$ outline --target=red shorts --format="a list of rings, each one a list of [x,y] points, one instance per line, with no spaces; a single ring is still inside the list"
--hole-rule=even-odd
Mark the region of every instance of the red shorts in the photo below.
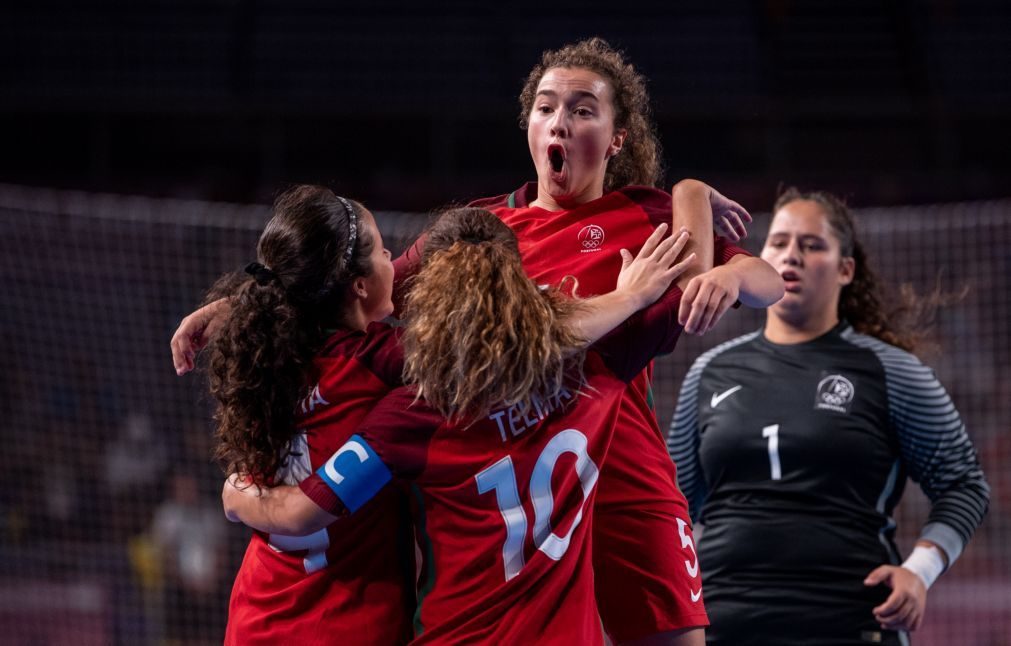
[[[702,580],[694,545],[686,500],[676,485],[676,470],[668,454],[655,418],[636,383],[626,392],[614,437],[601,470],[594,510],[593,559],[596,598],[605,630],[618,643],[673,630],[707,626],[709,622],[701,595]]]

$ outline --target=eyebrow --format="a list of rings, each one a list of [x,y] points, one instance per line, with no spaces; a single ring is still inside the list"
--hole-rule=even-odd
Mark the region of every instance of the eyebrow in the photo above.
[[[580,98],[590,98],[599,101],[599,97],[595,93],[584,90],[575,90],[571,93],[575,94]],[[552,90],[540,90],[535,94],[538,96],[544,95],[553,98],[558,98],[558,93]]]

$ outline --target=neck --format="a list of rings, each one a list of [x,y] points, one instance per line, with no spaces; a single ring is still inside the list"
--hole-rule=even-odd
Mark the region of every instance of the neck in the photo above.
[[[767,317],[764,332],[765,338],[774,343],[785,345],[803,343],[819,337],[829,331],[838,324],[839,320],[836,311],[827,312],[822,316],[816,316],[805,318],[793,317],[777,312],[770,308],[767,312]]]
[[[356,299],[349,306],[342,320],[342,324],[349,329],[365,331],[371,322],[365,314],[361,305]]]
[[[539,181],[538,185],[537,198],[529,205],[549,211],[558,211],[571,209],[595,200],[603,196],[603,185],[596,185],[591,189],[576,194],[560,196],[553,196]]]

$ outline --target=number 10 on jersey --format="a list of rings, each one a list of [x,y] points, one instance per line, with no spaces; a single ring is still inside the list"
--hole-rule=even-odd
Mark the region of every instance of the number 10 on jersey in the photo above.
[[[554,436],[543,449],[532,471],[529,484],[529,493],[534,509],[533,540],[538,549],[554,560],[559,560],[568,549],[572,534],[581,521],[585,503],[597,481],[599,469],[587,453],[587,437],[576,429],[567,429]],[[512,456],[506,456],[475,476],[479,494],[495,491],[498,507],[506,527],[506,537],[502,549],[505,580],[509,580],[519,574],[525,563],[523,548],[527,531],[527,516],[520,499]],[[553,532],[550,521],[554,506],[551,478],[557,461],[566,452],[576,456],[575,468],[580,481],[583,497],[578,511],[567,533],[562,538]]]

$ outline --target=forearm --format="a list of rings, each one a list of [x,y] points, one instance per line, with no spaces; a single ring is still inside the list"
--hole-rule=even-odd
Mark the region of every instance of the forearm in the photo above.
[[[738,255],[733,257],[726,265],[735,273],[741,283],[738,298],[743,305],[754,308],[762,308],[770,306],[779,300],[786,293],[783,281],[779,274],[766,262],[760,258]]]
[[[591,345],[645,306],[641,298],[620,290],[616,290],[609,293],[588,299],[582,303],[580,307],[570,318],[567,322],[579,337],[585,341],[586,345]]]
[[[683,227],[689,231],[691,237],[685,251],[686,255],[694,252],[696,256],[695,263],[675,282],[683,291],[692,278],[714,267],[714,239],[713,214],[710,198],[710,187],[699,181],[691,179],[680,180],[671,189],[672,203],[672,231],[677,231]]]
[[[292,536],[301,536],[310,534],[324,528],[338,518],[324,510],[311,500],[296,486],[285,486],[257,489],[252,486],[237,488],[229,481],[223,493],[223,503],[226,515],[230,520],[241,522],[252,528],[268,533]]]

